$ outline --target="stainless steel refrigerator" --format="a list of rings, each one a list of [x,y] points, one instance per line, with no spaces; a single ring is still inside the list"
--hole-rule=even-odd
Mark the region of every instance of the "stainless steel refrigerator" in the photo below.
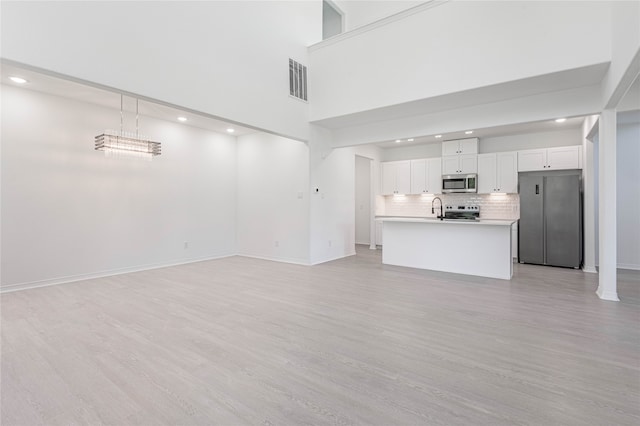
[[[582,262],[582,195],[581,172],[577,170],[564,171],[530,172],[519,174],[520,219],[518,230],[519,262],[555,266],[579,268]]]

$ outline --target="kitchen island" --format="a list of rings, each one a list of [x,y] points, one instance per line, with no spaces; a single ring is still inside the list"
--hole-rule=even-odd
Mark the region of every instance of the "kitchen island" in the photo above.
[[[511,228],[516,220],[480,220],[476,221],[442,220],[434,218],[406,217],[379,217],[375,219],[383,222],[383,247],[382,260],[385,264],[456,273],[510,280],[513,272],[511,240]]]

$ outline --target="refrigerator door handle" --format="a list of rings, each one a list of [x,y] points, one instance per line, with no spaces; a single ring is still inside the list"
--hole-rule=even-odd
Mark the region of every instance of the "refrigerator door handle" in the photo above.
[[[535,194],[538,195],[539,195],[539,186],[537,183],[535,186]]]

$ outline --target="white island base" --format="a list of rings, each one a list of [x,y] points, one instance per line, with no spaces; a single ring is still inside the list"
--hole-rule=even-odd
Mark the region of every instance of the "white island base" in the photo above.
[[[511,241],[511,227],[515,221],[499,220],[483,220],[476,222],[446,221],[424,218],[399,218],[379,218],[383,223],[383,247],[382,260],[385,264],[471,275],[509,280],[512,276],[513,270]]]

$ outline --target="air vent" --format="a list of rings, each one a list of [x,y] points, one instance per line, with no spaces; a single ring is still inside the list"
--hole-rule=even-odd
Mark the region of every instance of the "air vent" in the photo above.
[[[297,98],[302,100],[307,101],[307,67],[289,58],[289,73],[290,91],[290,95]]]

